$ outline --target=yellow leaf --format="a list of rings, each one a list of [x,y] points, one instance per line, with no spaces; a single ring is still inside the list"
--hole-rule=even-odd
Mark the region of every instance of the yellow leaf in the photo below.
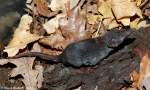
[[[113,11],[116,18],[119,19],[123,18],[132,17],[132,16],[137,15],[141,18],[142,18],[142,14],[141,10],[137,7],[135,3],[130,1],[131,0],[111,0],[112,8]]]
[[[140,18],[138,18],[134,20],[130,23],[130,27],[133,28],[138,29],[138,25],[140,20]]]
[[[116,21],[117,20],[114,20],[109,24],[108,29],[112,29],[120,26]]]
[[[20,23],[18,27],[15,31],[12,39],[8,45],[7,47],[6,45],[4,52],[7,52],[8,54],[8,56],[13,56],[17,54],[20,49],[24,49],[27,45],[28,44],[37,40],[41,38],[42,37],[34,34],[31,34],[30,31],[30,25],[32,21],[32,17],[26,14],[27,15],[23,15],[21,19]]]
[[[146,27],[150,26],[150,24],[146,23],[146,20],[142,20],[139,18],[136,19],[130,23],[130,27],[133,28],[138,29],[142,27]]]
[[[103,16],[99,15],[88,15],[87,17],[89,25],[90,24],[95,24],[96,20],[97,22],[98,20],[103,18]]]
[[[44,28],[48,34],[54,33],[58,28],[59,27],[59,23],[58,23],[60,18],[65,17],[65,14],[58,14],[55,18],[51,19],[47,22],[44,24],[43,25]]]
[[[51,11],[56,11],[63,10],[61,11],[66,12],[66,9],[65,4],[69,3],[67,2],[69,1],[70,3],[70,9],[71,9],[76,6],[79,1],[80,0],[55,0],[51,0],[51,4],[48,6],[53,10]]]
[[[130,18],[124,18],[117,21],[121,22],[124,26],[129,26],[130,24]]]
[[[111,8],[111,3],[108,1],[99,1],[98,7],[98,11],[102,14],[104,18],[109,18],[113,19],[114,18]]]
[[[135,1],[137,6],[140,6],[142,4],[142,0],[137,0]]]

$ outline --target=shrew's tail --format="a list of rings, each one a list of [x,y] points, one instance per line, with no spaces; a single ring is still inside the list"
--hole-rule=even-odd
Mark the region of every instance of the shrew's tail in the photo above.
[[[27,53],[22,53],[18,55],[11,57],[7,57],[13,59],[24,57],[37,57],[44,60],[52,62],[60,62],[60,58],[59,57],[61,56],[53,56],[46,54],[38,52],[25,52]]]

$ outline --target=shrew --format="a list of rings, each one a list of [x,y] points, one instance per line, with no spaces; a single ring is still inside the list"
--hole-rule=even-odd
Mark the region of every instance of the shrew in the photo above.
[[[121,31],[115,30],[111,30],[113,31],[108,31],[104,36],[90,39],[78,41],[79,42],[75,42],[67,46],[61,54],[57,56],[51,56],[43,53],[35,52],[29,52],[20,54],[10,58],[28,57],[38,57],[44,60],[51,62],[62,62],[63,64],[67,64],[75,67],[86,66],[93,66],[97,64],[105,58],[114,50],[121,44],[125,41],[132,32],[131,30],[125,30]]]

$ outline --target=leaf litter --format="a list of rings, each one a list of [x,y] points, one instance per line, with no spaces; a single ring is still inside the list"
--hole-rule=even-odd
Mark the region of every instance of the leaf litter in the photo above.
[[[27,13],[22,16],[19,24],[17,28],[14,33],[13,37],[9,44],[7,45],[3,51],[7,53],[9,57],[15,56],[23,50],[23,52],[28,51],[28,48],[31,43],[34,44],[33,47],[39,43],[38,47],[34,51],[38,52],[42,52],[45,50],[48,50],[44,52],[54,51],[54,53],[62,51],[70,44],[77,41],[88,39],[95,37],[102,36],[101,32],[105,32],[114,28],[122,29],[126,27],[134,28],[138,29],[142,27],[147,27],[150,25],[145,18],[150,19],[150,15],[149,13],[150,9],[150,5],[148,1],[149,0],[94,0],[27,0],[26,3],[26,9],[25,9]],[[25,58],[11,59],[3,59],[0,61],[0,65],[3,65],[9,63],[16,65],[16,68],[12,69],[12,72],[10,73],[10,77],[14,77],[20,74],[23,76],[22,82],[23,82],[27,90],[32,88],[32,90],[36,90],[42,87],[43,78],[44,70],[42,65],[34,65],[35,57],[23,57]],[[141,57],[139,74],[137,71],[134,71],[130,74],[132,83],[133,88],[122,88],[122,90],[137,90],[141,88],[143,84],[148,90],[149,86],[148,87],[149,81],[149,57],[147,53],[143,53]],[[46,34],[38,35],[37,33],[33,32],[31,27],[33,26],[35,19],[39,23],[41,28],[34,28],[36,32],[40,32],[40,30],[45,30]],[[46,48],[40,51],[37,49],[41,48],[39,47]],[[97,85],[94,90],[98,90],[98,86]],[[78,89],[83,90],[80,85]],[[55,55],[50,53],[46,54]],[[31,60],[25,60],[29,58]]]

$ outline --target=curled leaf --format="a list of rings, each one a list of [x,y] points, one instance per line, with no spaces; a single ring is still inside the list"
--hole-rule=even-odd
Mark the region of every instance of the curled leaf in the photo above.
[[[59,30],[49,37],[39,41],[43,43],[47,42],[46,43],[46,44],[54,48],[59,49],[63,49],[69,44],[76,41],[85,39],[90,38],[90,35],[87,30],[86,32],[85,25],[86,27],[86,21],[85,14],[81,11],[81,7],[79,6],[77,6],[77,7],[70,10],[68,7],[68,11],[67,16],[59,18],[58,24],[59,26]],[[52,31],[48,32],[50,33],[54,32],[56,27],[54,28],[52,29],[54,30],[48,29]],[[48,24],[45,26],[49,26]],[[49,42],[46,41],[50,40],[49,41]],[[52,26],[52,23],[51,24]]]

